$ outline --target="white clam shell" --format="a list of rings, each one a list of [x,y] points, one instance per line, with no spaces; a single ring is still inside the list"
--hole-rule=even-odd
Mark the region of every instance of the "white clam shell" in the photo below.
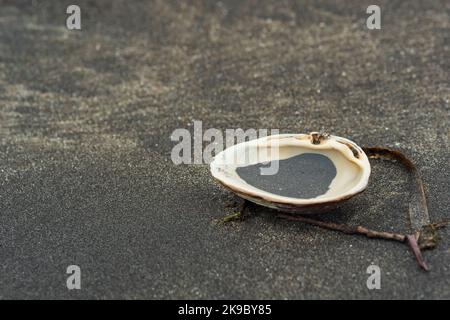
[[[223,185],[240,196],[255,203],[287,212],[312,213],[328,211],[334,208],[344,201],[363,191],[367,186],[371,170],[367,156],[360,147],[350,140],[337,136],[321,135],[317,133],[309,134],[283,134],[270,136],[237,144],[219,153],[210,164],[211,174]],[[336,168],[336,174],[328,188],[328,192],[313,198],[303,198],[287,197],[262,190],[245,182],[236,172],[236,168],[277,160],[284,160],[305,153],[316,153],[327,156],[333,163]]]

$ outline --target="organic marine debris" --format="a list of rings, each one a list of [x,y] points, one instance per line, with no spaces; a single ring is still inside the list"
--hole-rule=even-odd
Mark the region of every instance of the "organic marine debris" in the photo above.
[[[363,235],[367,237],[396,241],[407,244],[411,249],[419,266],[426,271],[430,269],[423,257],[422,250],[435,249],[439,240],[437,230],[448,225],[449,221],[431,223],[428,211],[425,191],[420,173],[412,161],[399,151],[383,147],[369,147],[361,148],[349,140],[321,133],[314,132],[309,135],[281,135],[265,137],[265,141],[254,141],[248,150],[236,150],[244,147],[247,142],[232,150],[227,149],[222,153],[233,152],[233,159],[240,161],[238,166],[230,161],[226,154],[219,154],[211,164],[211,173],[224,186],[243,198],[236,211],[222,219],[222,223],[243,219],[247,208],[246,201],[249,200],[258,204],[286,212],[278,214],[277,217],[292,221],[296,221],[347,234]],[[410,232],[406,234],[374,230],[359,225],[354,226],[310,218],[310,214],[331,210],[347,199],[363,191],[367,184],[371,169],[367,159],[386,159],[398,162],[405,166],[411,176],[409,210]],[[337,173],[353,167],[347,164],[342,164],[342,158],[337,154],[330,155],[329,150],[337,147],[335,143],[342,144],[352,152],[345,154],[346,159],[363,159],[359,166],[359,172],[350,174],[355,177],[350,183],[352,192],[343,195],[347,189],[338,188],[334,194],[330,192],[331,180],[336,180]],[[257,177],[268,160],[273,161],[275,156],[285,169],[279,169],[280,179],[258,179]],[[289,185],[290,177],[298,181],[300,173],[305,179],[300,187],[305,188],[314,184],[316,190],[296,193],[295,184]],[[280,149],[276,153],[264,151],[265,156],[261,157],[261,149],[274,144]],[[248,157],[249,161],[243,161],[242,157],[245,153],[258,152],[258,157]],[[319,182],[311,180],[315,173],[314,168],[320,177]],[[300,166],[308,169],[297,172],[292,170]],[[255,192],[258,187],[267,194]],[[323,197],[332,194],[335,198]],[[284,181],[288,188],[282,187]],[[221,162],[215,161],[221,158]]]

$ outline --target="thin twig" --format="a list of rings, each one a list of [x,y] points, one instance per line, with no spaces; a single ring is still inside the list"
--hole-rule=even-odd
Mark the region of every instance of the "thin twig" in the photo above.
[[[317,220],[309,218],[302,216],[293,216],[282,214],[280,214],[277,216],[289,220],[298,221],[321,227],[327,229],[342,232],[346,234],[356,234],[363,235],[370,238],[378,238],[388,240],[392,240],[401,242],[405,242],[406,236],[401,234],[388,232],[382,232],[373,230],[360,226],[352,226]]]
[[[404,243],[406,239],[409,246],[410,246],[414,254],[417,261],[418,265],[426,271],[429,271],[429,268],[426,263],[423,257],[415,235],[404,235],[396,233],[377,231],[373,230],[360,226],[352,226],[341,224],[316,220],[302,216],[293,216],[282,214],[280,214],[277,216],[288,220],[297,221],[320,227],[331,230],[342,232],[346,234],[356,234],[363,235],[370,238],[376,238],[388,240],[392,240]]]

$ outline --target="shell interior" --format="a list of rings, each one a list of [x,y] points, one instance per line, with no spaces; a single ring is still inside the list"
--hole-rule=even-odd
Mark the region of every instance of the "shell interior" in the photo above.
[[[247,198],[261,198],[267,201],[283,203],[301,204],[316,203],[346,199],[361,191],[366,187],[370,173],[370,165],[365,154],[356,144],[351,141],[340,137],[330,136],[316,144],[312,142],[312,134],[308,135],[304,134],[296,135],[289,134],[265,137],[235,145],[219,153],[211,164],[211,171],[214,177],[230,189]]]

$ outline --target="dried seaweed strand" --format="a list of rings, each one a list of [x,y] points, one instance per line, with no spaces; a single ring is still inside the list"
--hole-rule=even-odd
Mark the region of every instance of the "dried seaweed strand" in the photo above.
[[[404,165],[413,176],[414,180],[413,188],[411,194],[411,198],[409,204],[409,215],[411,227],[415,234],[407,235],[408,243],[414,254],[418,263],[423,269],[428,271],[429,269],[422,256],[421,249],[427,249],[434,248],[437,244],[438,241],[437,228],[431,225],[428,210],[425,191],[422,179],[419,172],[413,162],[400,152],[399,151],[383,147],[365,147],[364,150],[367,155],[372,158],[386,158],[398,161]]]
[[[238,220],[243,220],[244,218],[245,210],[247,205],[247,201],[243,199],[240,200],[242,201],[238,204],[234,202],[226,206],[229,207],[237,207],[235,211],[219,220],[219,223],[225,223]]]
[[[400,152],[399,151],[383,147],[367,147],[362,150],[371,158],[385,158],[398,161],[404,165],[413,176],[415,184],[412,184],[413,189],[412,189],[409,209],[411,228],[415,231],[420,231],[426,225],[430,225],[430,219],[427,204],[425,191],[422,179],[419,172],[413,162]]]

